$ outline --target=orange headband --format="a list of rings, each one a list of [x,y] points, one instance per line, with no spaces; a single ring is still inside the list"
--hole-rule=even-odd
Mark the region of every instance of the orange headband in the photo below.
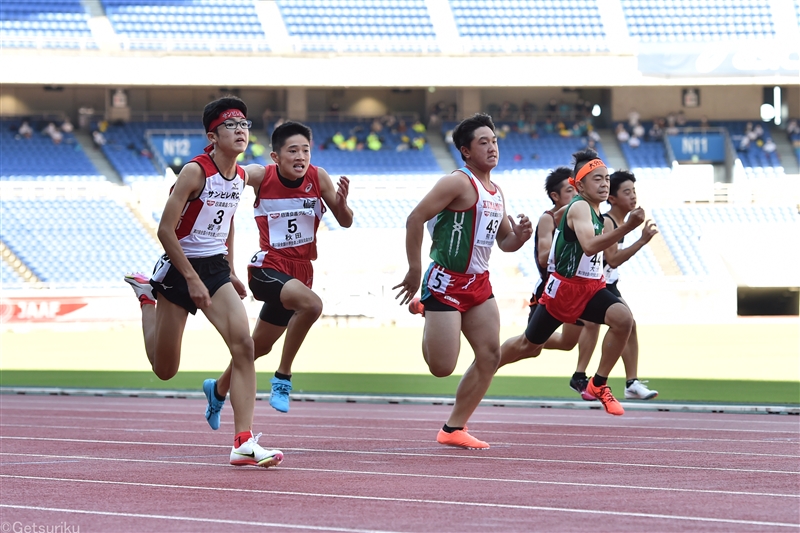
[[[207,131],[208,132],[212,131],[226,120],[230,118],[240,117],[245,119],[245,116],[240,110],[236,109],[230,109],[221,113],[215,120],[211,122]]]
[[[584,166],[578,172],[575,178],[569,178],[569,182],[573,187],[577,188],[577,183],[593,170],[599,167],[606,167],[605,163],[599,159],[591,160]]]

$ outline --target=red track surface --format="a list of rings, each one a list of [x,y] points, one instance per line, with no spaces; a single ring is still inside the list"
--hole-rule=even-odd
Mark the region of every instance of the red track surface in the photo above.
[[[493,446],[484,452],[438,446],[434,437],[451,408],[447,406],[293,402],[290,413],[280,415],[265,402],[257,402],[255,432],[264,432],[260,444],[285,451],[285,461],[276,468],[233,467],[227,464],[233,432],[230,404],[225,407],[220,431],[210,431],[203,416],[204,401],[178,399],[1,395],[0,400],[0,532],[21,531],[24,526],[47,527],[54,533],[105,531],[336,531],[469,532],[548,531],[713,532],[796,531],[800,528],[800,419],[795,416],[657,412],[630,412],[619,418],[595,411],[480,407],[471,420],[470,431]]]

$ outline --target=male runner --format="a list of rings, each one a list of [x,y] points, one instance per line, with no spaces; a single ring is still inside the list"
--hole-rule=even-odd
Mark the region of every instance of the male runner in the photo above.
[[[233,243],[234,229],[231,223],[247,179],[246,171],[236,164],[236,158],[248,147],[250,122],[247,118],[247,106],[237,97],[224,97],[205,105],[203,122],[210,144],[203,155],[196,157],[181,170],[167,200],[158,229],[158,236],[166,253],[157,264],[151,279],[140,273],[127,275],[124,280],[131,284],[140,302],[146,352],[154,372],[161,380],[169,380],[177,373],[180,362],[182,338],[188,315],[201,309],[222,336],[231,353],[233,371],[231,377],[231,397],[234,413],[235,438],[229,461],[234,465],[275,466],[283,460],[283,453],[278,450],[266,450],[257,444],[261,433],[253,437],[252,428],[256,389],[253,343],[248,330],[248,318],[241,300],[246,294],[244,286],[233,273]]]
[[[437,435],[437,443],[473,449],[487,449],[490,445],[468,434],[466,424],[488,389],[500,358],[499,328],[500,317],[489,280],[488,261],[495,240],[502,251],[511,252],[520,248],[532,235],[531,222],[522,214],[518,225],[511,216],[506,217],[503,194],[491,179],[491,171],[497,166],[499,155],[494,125],[489,115],[477,114],[462,121],[453,131],[453,141],[466,165],[440,179],[409,215],[407,222],[406,250],[409,269],[403,281],[396,286],[401,305],[411,302],[420,285],[423,232],[426,222],[432,236],[431,263],[422,280],[422,303],[425,309],[425,324],[423,336],[423,356],[432,374],[438,377],[449,376],[455,368],[460,350],[460,334],[464,334],[476,356],[459,383],[454,406],[449,418]]]
[[[500,366],[525,358],[538,356],[549,337],[563,323],[575,324],[578,319],[610,326],[603,340],[602,355],[598,370],[594,377],[588,380],[586,391],[601,401],[608,413],[621,416],[625,411],[615,398],[607,384],[607,378],[628,340],[633,323],[632,315],[626,305],[605,287],[602,269],[602,251],[644,222],[644,212],[640,207],[632,210],[627,221],[611,232],[603,233],[603,224],[598,205],[608,198],[609,180],[607,168],[595,151],[588,149],[572,154],[575,159],[573,184],[579,193],[566,208],[556,232],[549,260],[555,267],[545,287],[541,300],[529,322],[524,334],[507,340],[502,345]]]
[[[324,169],[311,165],[312,132],[307,126],[296,122],[286,122],[274,129],[272,136],[272,166],[250,165],[245,168],[250,178],[248,183],[256,192],[255,217],[259,230],[260,249],[252,258],[248,266],[250,288],[255,298],[264,303],[253,332],[254,352],[256,359],[270,352],[275,342],[286,332],[280,363],[271,383],[270,405],[278,411],[288,412],[293,360],[311,327],[322,313],[322,301],[311,289],[313,281],[312,260],[317,259],[316,232],[327,206],[342,227],[351,227],[354,215],[347,204],[349,180],[342,175],[335,189],[330,177]],[[218,428],[226,394],[231,387],[231,365],[217,380],[207,379],[202,386],[208,400],[206,417],[213,430]]]

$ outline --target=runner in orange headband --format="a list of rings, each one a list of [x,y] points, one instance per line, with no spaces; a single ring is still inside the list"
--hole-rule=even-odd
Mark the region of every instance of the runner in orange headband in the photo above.
[[[569,178],[569,183],[577,189],[577,183],[593,170],[599,167],[606,167],[605,163],[599,159],[593,159],[584,165],[578,172],[575,178]]]

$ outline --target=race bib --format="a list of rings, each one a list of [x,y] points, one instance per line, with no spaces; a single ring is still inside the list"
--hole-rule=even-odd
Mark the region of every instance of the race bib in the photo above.
[[[550,276],[550,277],[544,290],[544,293],[548,295],[551,298],[555,298],[556,294],[561,282],[562,281],[554,276]]]
[[[291,210],[272,212],[267,214],[269,230],[270,245],[276,249],[300,246],[314,241],[314,230],[315,214],[313,209],[308,209]]]
[[[503,212],[495,210],[484,209],[478,226],[475,241],[476,246],[492,247],[496,239],[497,232],[501,223]]]
[[[452,279],[450,275],[443,270],[437,269],[433,269],[427,280],[427,286],[428,290],[439,293],[445,294],[447,287],[452,284]]]

